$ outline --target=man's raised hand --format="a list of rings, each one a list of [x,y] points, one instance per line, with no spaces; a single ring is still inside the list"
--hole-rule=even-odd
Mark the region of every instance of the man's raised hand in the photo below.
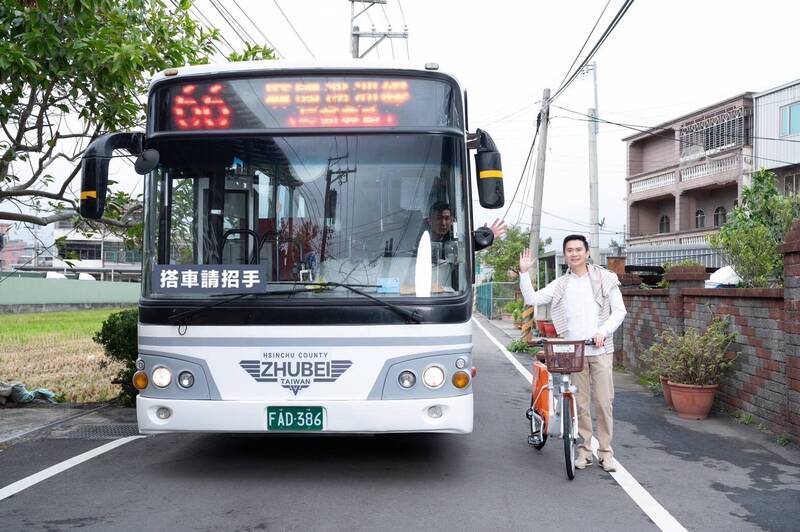
[[[506,225],[504,221],[497,219],[495,220],[490,228],[493,233],[495,239],[502,238],[506,233]],[[486,227],[486,224],[483,225]]]
[[[520,255],[519,261],[520,273],[527,273],[532,266],[534,262],[530,248],[525,248]]]

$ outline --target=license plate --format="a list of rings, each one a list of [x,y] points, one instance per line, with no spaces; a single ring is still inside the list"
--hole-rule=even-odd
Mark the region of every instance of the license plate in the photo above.
[[[322,407],[306,406],[287,406],[283,407],[267,407],[267,431],[323,431],[324,412]]]

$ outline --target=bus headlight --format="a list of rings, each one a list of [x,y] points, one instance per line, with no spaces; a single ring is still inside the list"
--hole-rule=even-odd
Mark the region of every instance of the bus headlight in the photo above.
[[[155,369],[152,373],[152,378],[153,382],[156,386],[160,388],[164,388],[168,386],[172,379],[171,371],[167,368],[162,366]]]
[[[400,373],[398,377],[398,381],[401,387],[405,389],[408,389],[414,386],[416,382],[416,375],[411,371],[407,370]]]
[[[183,388],[190,388],[194,383],[194,375],[188,371],[184,371],[179,374],[178,380],[178,384]]]
[[[442,386],[445,380],[445,373],[443,368],[439,366],[433,365],[425,369],[423,373],[423,381],[427,387],[434,389]]]

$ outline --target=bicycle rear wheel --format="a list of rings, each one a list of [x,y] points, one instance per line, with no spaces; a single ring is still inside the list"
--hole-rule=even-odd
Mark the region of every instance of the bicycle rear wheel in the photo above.
[[[561,414],[563,422],[563,433],[564,449],[567,475],[570,480],[574,479],[575,473],[575,441],[572,436],[573,431],[572,406],[572,396],[564,395],[561,402]]]
[[[535,449],[540,450],[544,447],[547,441],[548,435],[548,430],[547,421],[544,421],[542,425],[541,434],[541,439],[542,437],[541,443],[533,445]]]

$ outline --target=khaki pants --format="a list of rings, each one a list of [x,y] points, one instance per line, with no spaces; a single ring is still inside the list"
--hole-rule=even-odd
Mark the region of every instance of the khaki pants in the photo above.
[[[578,404],[578,431],[583,441],[578,448],[578,456],[591,456],[591,441],[593,430],[590,406],[590,401],[594,403],[597,422],[597,431],[596,436],[599,442],[598,455],[600,460],[614,457],[611,442],[613,434],[613,408],[612,404],[614,396],[613,373],[613,354],[603,354],[605,355],[589,356],[585,357],[585,363],[583,371],[574,375],[574,382],[578,388],[577,400]]]

